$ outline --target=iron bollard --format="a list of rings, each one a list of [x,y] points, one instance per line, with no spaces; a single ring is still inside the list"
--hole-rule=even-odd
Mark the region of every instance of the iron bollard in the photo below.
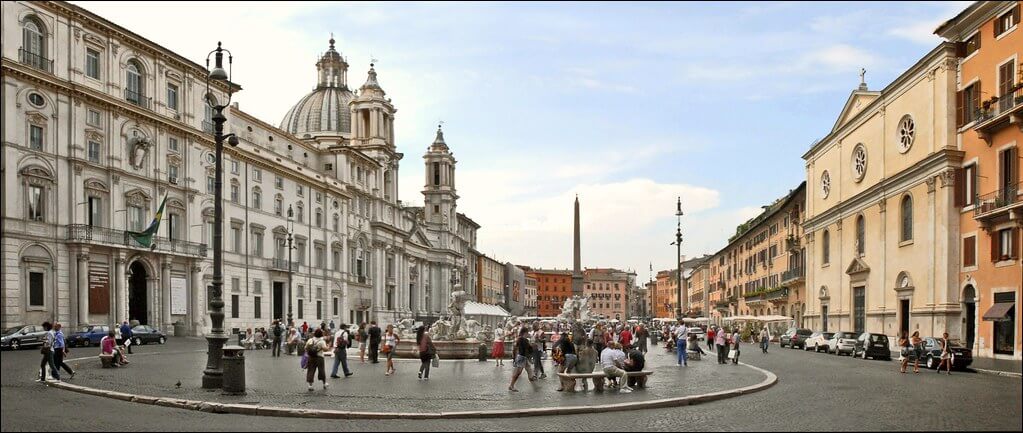
[[[222,387],[224,395],[244,395],[246,392],[245,377],[245,365],[244,348],[240,346],[224,346],[223,351],[223,383]]]

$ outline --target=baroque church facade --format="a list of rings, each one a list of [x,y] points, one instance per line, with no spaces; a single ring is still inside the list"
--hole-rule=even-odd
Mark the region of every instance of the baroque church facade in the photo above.
[[[205,104],[205,68],[80,7],[64,2],[3,2],[3,207],[0,323],[5,327],[56,320],[72,326],[137,321],[170,332],[176,323],[191,335],[208,332],[207,292],[212,279],[213,181],[212,111]],[[349,87],[349,65],[332,41],[315,66],[317,77],[314,90],[299,100],[276,127],[241,110],[237,103],[226,109],[226,129],[240,138],[238,147],[225,146],[223,198],[225,328],[260,327],[291,312],[295,322],[390,323],[406,318],[430,321],[443,314],[450,293],[458,282],[470,292],[476,285],[476,232],[481,226],[457,210],[456,161],[440,129],[424,154],[423,206],[408,206],[398,198],[398,171],[403,157],[394,140],[395,109],[371,66],[361,87]],[[166,206],[153,247],[143,247],[125,232],[145,230],[166,197]],[[214,98],[227,98],[227,86],[211,89]]]

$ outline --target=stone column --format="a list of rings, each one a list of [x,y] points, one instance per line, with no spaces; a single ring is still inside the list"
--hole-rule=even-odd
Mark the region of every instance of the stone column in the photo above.
[[[127,277],[126,272],[126,260],[120,252],[115,258],[115,269],[113,274],[113,278],[115,287],[114,294],[114,312],[113,316],[118,324],[121,323],[127,319],[126,294]]]
[[[147,320],[149,325],[155,327],[165,330],[162,326],[162,320],[160,296],[162,292],[160,289],[160,282],[161,278],[157,275],[147,275],[146,280],[147,302]]]
[[[85,324],[89,324],[89,280],[88,276],[89,264],[89,257],[87,249],[83,249],[77,256],[78,260],[77,274],[78,280],[78,315],[77,320],[79,325]]]
[[[189,295],[189,300],[191,307],[189,311],[189,322],[192,328],[191,333],[196,336],[204,334],[202,326],[202,320],[204,313],[200,299],[205,299],[205,287],[202,281],[201,265],[197,263],[190,267],[191,275],[191,285]]]
[[[165,259],[162,264],[161,287],[161,301],[162,306],[161,311],[161,328],[166,332],[172,332],[173,326],[171,307],[171,263],[169,259]]]

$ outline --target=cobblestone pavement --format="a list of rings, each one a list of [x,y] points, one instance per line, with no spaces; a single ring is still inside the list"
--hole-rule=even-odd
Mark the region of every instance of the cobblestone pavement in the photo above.
[[[445,430],[502,431],[510,430],[559,431],[608,431],[641,430],[675,431],[825,430],[1023,430],[1023,391],[1021,379],[961,372],[946,376],[922,369],[920,374],[899,374],[897,362],[873,361],[772,347],[770,353],[762,356],[756,348],[745,347],[743,361],[774,372],[779,378],[778,384],[764,391],[736,398],[687,407],[585,415],[488,420],[400,421],[354,421],[293,419],[213,414],[134,404],[53,389],[32,382],[32,373],[39,360],[36,351],[3,352],[0,359],[2,382],[0,427],[4,430],[37,430],[43,425],[70,430],[171,430],[182,431],[211,430],[385,430],[408,431]],[[143,346],[136,353],[174,351],[188,348],[175,341],[165,346]],[[524,394],[554,394],[552,383],[546,383],[533,393],[525,382],[519,382]],[[712,359],[696,363],[705,374],[714,374],[713,370],[734,368],[716,365]],[[652,351],[653,362],[666,363],[671,357]],[[414,396],[414,387],[405,387],[401,399]],[[95,352],[95,348],[75,351],[72,358]],[[414,364],[399,365],[399,372],[408,375]],[[146,356],[136,356],[133,365],[124,371],[141,365]],[[154,382],[160,383],[165,372],[153,371]],[[429,387],[440,386],[442,380],[431,380]],[[294,357],[283,359],[288,364],[298,363]],[[357,375],[368,370],[358,364]],[[454,369],[443,364],[441,370]],[[76,376],[75,383],[85,382]]]

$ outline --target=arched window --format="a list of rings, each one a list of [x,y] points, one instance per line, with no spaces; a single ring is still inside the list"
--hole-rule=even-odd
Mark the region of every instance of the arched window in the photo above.
[[[824,230],[822,237],[822,264],[830,264],[830,234],[828,230]]]
[[[134,61],[129,61],[126,69],[125,98],[130,102],[140,105],[143,97],[143,84],[142,68]]]
[[[913,205],[911,196],[907,195],[902,199],[901,206],[901,241],[909,241],[913,239]]]
[[[251,207],[254,209],[261,209],[261,189],[257,187],[253,189]]]
[[[856,251],[859,256],[865,255],[865,219],[863,215],[858,215],[856,222]]]
[[[22,61],[38,69],[42,69],[49,70],[49,63],[45,57],[45,36],[44,27],[34,19],[31,18],[26,20],[23,29],[23,34]]]
[[[282,216],[283,214],[283,200],[282,195],[278,194],[275,196],[274,203],[274,211],[277,216]]]
[[[336,232],[340,232],[339,219],[339,215],[334,213],[333,218],[333,231]]]
[[[318,207],[315,211],[315,223],[316,227],[321,228],[322,228],[323,219],[322,210]]]
[[[301,224],[304,220],[304,211],[303,213],[304,208],[302,202],[298,202],[296,205],[295,220]]]

